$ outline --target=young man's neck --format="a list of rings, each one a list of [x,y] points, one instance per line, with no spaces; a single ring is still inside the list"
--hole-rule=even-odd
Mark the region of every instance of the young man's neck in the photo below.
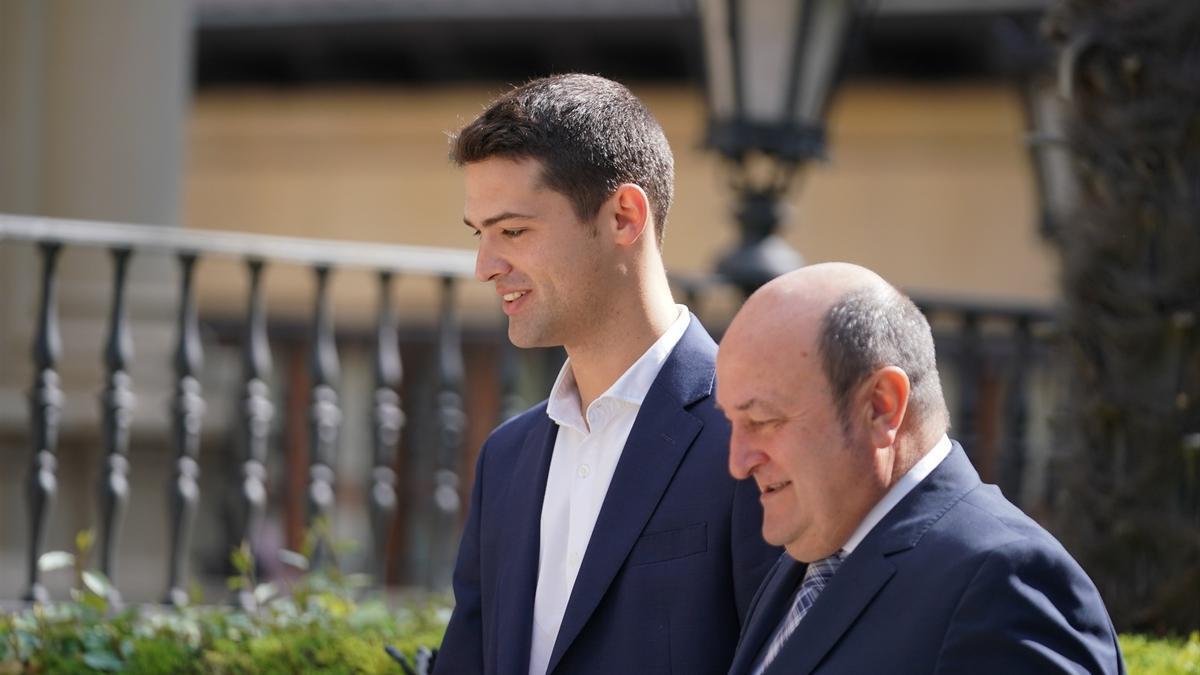
[[[577,344],[565,346],[579,392],[582,412],[603,393],[665,333],[679,315],[664,274],[613,306],[600,323],[601,328]]]

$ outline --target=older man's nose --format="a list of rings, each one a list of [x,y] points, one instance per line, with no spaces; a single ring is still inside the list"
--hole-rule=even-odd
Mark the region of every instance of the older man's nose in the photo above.
[[[740,480],[750,477],[754,469],[765,461],[766,457],[761,451],[755,449],[754,445],[747,440],[745,432],[739,431],[737,425],[734,425],[730,438],[729,467],[730,474],[735,478]]]

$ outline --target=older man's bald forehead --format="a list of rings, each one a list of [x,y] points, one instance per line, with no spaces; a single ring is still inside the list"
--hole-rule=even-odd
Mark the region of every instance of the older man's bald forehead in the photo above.
[[[863,289],[890,291],[894,288],[871,270],[849,263],[834,262],[811,265],[778,277],[762,287],[749,298],[730,326],[726,336],[740,342],[743,332],[761,339],[786,336],[794,340],[812,340],[815,336],[815,329],[830,307],[850,293]]]
[[[848,293],[864,289],[884,290],[893,288],[890,284],[873,271],[851,263],[832,262],[811,265],[778,277],[762,287],[758,292],[769,298],[776,298],[781,301],[802,302],[826,307],[833,304]]]

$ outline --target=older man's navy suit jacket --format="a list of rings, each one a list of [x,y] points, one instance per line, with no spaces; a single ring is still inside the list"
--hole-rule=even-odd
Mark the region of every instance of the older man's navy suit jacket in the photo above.
[[[716,345],[693,316],[688,329],[665,363],[642,404],[608,490],[575,582],[549,663],[548,673],[627,675],[724,673],[732,660],[743,616],[761,580],[780,552],[762,542],[760,493],[752,482],[736,482],[727,471],[729,425],[713,404]],[[454,576],[455,607],[435,666],[437,675],[528,675],[535,592],[538,574],[541,510],[557,428],[542,403],[497,428],[482,448]]]
[[[967,674],[1124,673],[1116,636],[1099,594],[1090,579],[1055,539],[1008,501],[995,486],[983,484],[957,442],[947,458],[885,516],[852,553],[848,555],[768,669],[765,675],[850,674],[873,673],[906,674],[961,673]],[[750,674],[766,641],[771,637],[804,574],[805,566],[784,555],[769,573],[753,603],[730,675]]]

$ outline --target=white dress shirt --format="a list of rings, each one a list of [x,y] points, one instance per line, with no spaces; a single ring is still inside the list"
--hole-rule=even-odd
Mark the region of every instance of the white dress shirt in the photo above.
[[[871,509],[838,554],[844,559],[854,550],[880,521],[914,488],[930,474],[948,455],[952,447],[949,437],[944,434],[931,450],[897,481],[877,504]]]
[[[665,362],[690,324],[690,311],[678,304],[679,315],[662,336],[606,391],[588,406],[585,417],[581,412],[581,399],[569,359],[564,365],[551,391],[546,413],[558,426],[541,512],[539,569],[535,599],[529,673],[535,675],[545,674],[570,595],[608,488],[642,402]]]

